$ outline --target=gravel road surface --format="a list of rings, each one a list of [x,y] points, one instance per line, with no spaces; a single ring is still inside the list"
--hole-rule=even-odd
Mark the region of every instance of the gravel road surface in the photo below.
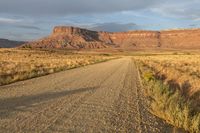
[[[81,132],[119,132],[126,133],[124,132],[139,133],[157,133],[161,132],[163,133],[172,131],[172,127],[167,124],[163,121],[150,113],[147,104],[146,99],[143,94],[143,90],[140,84],[138,73],[133,61],[130,57],[123,58],[97,64],[69,70],[41,77],[15,83],[0,87],[0,133],[52,133]]]

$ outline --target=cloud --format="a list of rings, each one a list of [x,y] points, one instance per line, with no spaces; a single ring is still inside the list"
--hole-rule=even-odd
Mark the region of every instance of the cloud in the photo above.
[[[40,30],[42,29],[36,26],[26,25],[17,25],[16,27],[25,29],[36,30]]]
[[[6,18],[0,17],[0,23],[7,24],[12,24],[21,22],[21,20],[20,19],[16,19]]]
[[[90,13],[105,13],[116,12],[134,10],[145,9],[154,5],[163,0],[0,0],[0,13],[12,13],[17,14],[38,15],[54,15],[52,14],[59,15],[75,14]]]
[[[197,18],[193,19],[195,21],[200,21],[200,17],[195,17]]]
[[[171,17],[179,19],[183,19],[190,20],[188,19],[197,20],[200,18],[200,10],[199,5],[200,7],[200,1],[198,0],[178,0],[174,1],[170,0],[165,2],[164,2],[158,6],[156,6],[150,9],[152,11],[161,15],[165,17]]]
[[[9,27],[11,27],[9,28],[14,27],[22,29],[36,30],[40,30],[42,29],[36,26],[34,26],[34,23],[27,20],[18,19],[10,18],[0,17],[0,21],[1,27],[3,26],[6,27],[4,26]]]
[[[200,10],[199,5],[200,7],[200,1],[198,0],[143,0],[0,0],[0,13],[15,14],[25,15],[44,16],[51,16],[53,15],[58,16],[77,14],[90,13],[88,14],[97,13],[107,13],[127,11],[150,10],[156,11],[158,13],[164,14],[168,16],[173,15],[171,16],[188,17],[200,16]]]
[[[61,16],[79,14],[83,14],[108,13],[128,11],[136,11],[143,10],[152,11],[167,17],[190,18],[194,19],[200,17],[200,1],[198,0],[142,0],[0,0],[0,13],[9,14],[16,14],[32,16]]]
[[[32,32],[34,31],[30,32],[32,31],[28,32],[13,31],[6,31],[8,32],[3,32],[5,33],[1,35],[1,38],[4,38],[12,40],[21,41],[31,41],[37,38],[37,39],[41,38],[42,34],[38,32]]]
[[[97,31],[101,31],[116,32],[120,32],[124,31],[140,29],[139,26],[133,23],[123,24],[116,23],[112,22],[113,23],[108,23],[96,24],[94,25],[90,28],[89,29]]]

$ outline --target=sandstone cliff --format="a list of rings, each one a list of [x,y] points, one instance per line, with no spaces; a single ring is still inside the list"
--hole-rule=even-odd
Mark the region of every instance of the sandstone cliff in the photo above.
[[[182,30],[160,31],[139,31],[117,32],[113,33],[109,32],[102,32],[92,31],[84,29],[73,27],[62,26],[58,26],[53,29],[53,33],[49,36],[40,40],[33,42],[28,43],[23,46],[24,47],[47,48],[56,48],[79,49],[94,49],[113,48],[126,49],[149,48],[175,48],[179,49],[184,48],[200,48],[200,29],[186,30]]]
[[[162,31],[161,33],[160,40],[161,45],[162,43],[162,47],[166,48],[170,48],[187,49],[193,49],[200,48],[200,29],[190,29],[186,30],[178,30]]]

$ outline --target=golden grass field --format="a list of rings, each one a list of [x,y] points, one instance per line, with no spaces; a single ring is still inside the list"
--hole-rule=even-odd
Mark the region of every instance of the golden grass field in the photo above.
[[[146,55],[134,56],[134,59],[137,63],[140,70],[143,81],[144,86],[146,89],[146,94],[150,99],[153,113],[162,118],[166,120],[177,127],[183,128],[188,131],[196,133],[200,133],[200,59],[200,54],[180,54],[174,53],[176,54],[169,54],[165,55],[165,54]]]
[[[140,61],[144,64],[151,68],[156,72],[157,76],[160,76],[160,78],[169,84],[170,84],[178,89],[181,89],[181,91],[188,91],[187,93],[191,95],[196,92],[200,90],[200,59],[200,55],[158,55],[154,56],[139,56],[135,58]]]
[[[106,54],[83,54],[85,53],[78,54],[74,52],[66,51],[49,51],[33,50],[11,49],[0,49],[0,85],[3,85],[11,83],[17,81],[31,78],[48,74],[68,69],[75,68],[81,66],[83,66],[95,63],[108,60],[113,58],[115,58]]]

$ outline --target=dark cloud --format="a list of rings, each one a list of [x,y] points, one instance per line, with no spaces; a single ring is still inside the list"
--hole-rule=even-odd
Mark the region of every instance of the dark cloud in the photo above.
[[[162,14],[164,14],[168,16],[172,16],[184,18],[200,18],[200,11],[199,7],[200,5],[200,1],[198,0],[163,0],[0,0],[0,13],[9,14],[16,14],[31,16],[61,16],[77,14],[90,13],[106,13],[126,11],[130,11],[147,10],[151,11],[152,9],[156,12]]]
[[[123,31],[136,30],[141,28],[137,25],[133,23],[124,24],[114,23],[104,23],[102,24],[97,24],[91,28],[89,28],[89,29],[97,31],[101,31],[116,32],[121,32]]]
[[[156,4],[163,0],[0,0],[0,13],[9,13],[18,14],[39,15],[50,15],[57,14],[55,15],[72,14],[93,13],[106,13],[122,11],[133,10],[143,9],[147,8]]]

